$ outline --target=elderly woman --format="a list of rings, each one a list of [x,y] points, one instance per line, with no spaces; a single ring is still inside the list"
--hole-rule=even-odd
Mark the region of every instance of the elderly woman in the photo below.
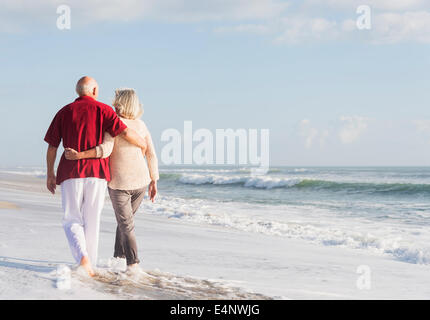
[[[153,203],[157,192],[158,164],[151,136],[144,122],[138,118],[144,113],[137,95],[133,89],[116,89],[113,105],[120,119],[130,128],[134,129],[146,142],[146,150],[136,147],[120,137],[113,138],[109,133],[105,133],[103,143],[90,150],[78,152],[72,149],[66,149],[65,157],[69,160],[74,160],[88,158],[106,158],[110,156],[110,170],[112,178],[108,185],[108,189],[117,220],[117,224],[114,254],[115,258],[125,258],[127,263],[127,271],[131,273],[141,272],[138,256],[134,227],[134,216],[144,197],[146,188],[148,186],[148,194]]]

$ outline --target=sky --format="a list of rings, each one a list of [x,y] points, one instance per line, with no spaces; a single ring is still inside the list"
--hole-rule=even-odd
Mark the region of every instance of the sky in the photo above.
[[[100,85],[100,101],[111,104],[115,88],[134,87],[144,105],[145,112],[142,118],[150,129],[158,155],[166,143],[161,140],[162,133],[171,128],[183,131],[184,121],[192,121],[193,129],[206,128],[215,133],[215,129],[270,129],[270,165],[314,166],[430,166],[430,2],[423,0],[312,0],[292,1],[270,0],[169,0],[43,1],[3,0],[0,7],[0,113],[2,124],[0,167],[21,166],[44,166],[47,145],[42,139],[57,110],[76,99],[75,83],[83,75],[93,76]],[[361,4],[370,7],[370,29],[359,29],[356,22],[363,13],[356,10]],[[56,10],[61,4],[70,7],[70,29],[58,29],[57,20],[65,12]]]

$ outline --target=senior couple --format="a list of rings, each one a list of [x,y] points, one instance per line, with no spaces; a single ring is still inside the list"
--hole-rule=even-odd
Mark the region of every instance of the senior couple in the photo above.
[[[86,76],[77,81],[76,91],[79,96],[75,101],[62,108],[55,116],[47,132],[44,140],[49,144],[47,152],[47,189],[54,194],[57,184],[61,186],[63,217],[63,226],[74,259],[90,276],[94,276],[97,258],[100,218],[104,204],[107,186],[117,222],[114,257],[126,259],[127,271],[131,273],[141,273],[138,256],[134,225],[134,216],[142,201],[148,187],[148,196],[153,202],[157,193],[158,164],[151,136],[144,122],[139,119],[143,111],[137,95],[133,89],[116,89],[113,104],[115,111],[109,106],[97,101],[99,89],[96,80]],[[60,160],[56,174],[54,168],[57,150],[62,140],[65,151]]]

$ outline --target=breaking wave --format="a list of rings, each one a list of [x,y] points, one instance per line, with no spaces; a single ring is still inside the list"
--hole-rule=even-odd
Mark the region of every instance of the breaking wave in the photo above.
[[[289,188],[315,190],[323,190],[335,192],[366,193],[403,194],[415,195],[417,194],[430,195],[430,184],[373,182],[357,182],[335,181],[316,179],[289,177],[259,176],[239,175],[197,174],[161,174],[162,179],[173,180],[183,184],[198,185],[235,185],[242,187],[262,189],[285,188]]]

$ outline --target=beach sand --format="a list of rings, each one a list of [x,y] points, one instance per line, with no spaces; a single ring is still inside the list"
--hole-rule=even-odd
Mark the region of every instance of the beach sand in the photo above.
[[[102,216],[99,251],[99,266],[105,275],[94,279],[83,277],[73,270],[70,290],[61,290],[56,287],[56,270],[59,265],[66,265],[73,269],[74,263],[61,224],[62,213],[60,192],[53,196],[44,190],[44,180],[30,177],[15,177],[2,174],[0,178],[0,200],[2,204],[0,231],[0,299],[210,299],[430,299],[430,278],[428,274],[428,266],[397,261],[390,257],[371,254],[367,251],[355,250],[340,247],[320,246],[295,239],[243,232],[220,226],[199,224],[155,214],[137,213],[136,222],[136,233],[142,265],[148,276],[142,280],[136,281],[118,276],[109,270],[108,261],[113,251],[116,223],[112,207],[108,198]],[[371,273],[371,287],[366,289],[357,286],[361,276],[356,269],[363,265],[368,266]],[[20,207],[19,214],[15,211],[16,206]]]

